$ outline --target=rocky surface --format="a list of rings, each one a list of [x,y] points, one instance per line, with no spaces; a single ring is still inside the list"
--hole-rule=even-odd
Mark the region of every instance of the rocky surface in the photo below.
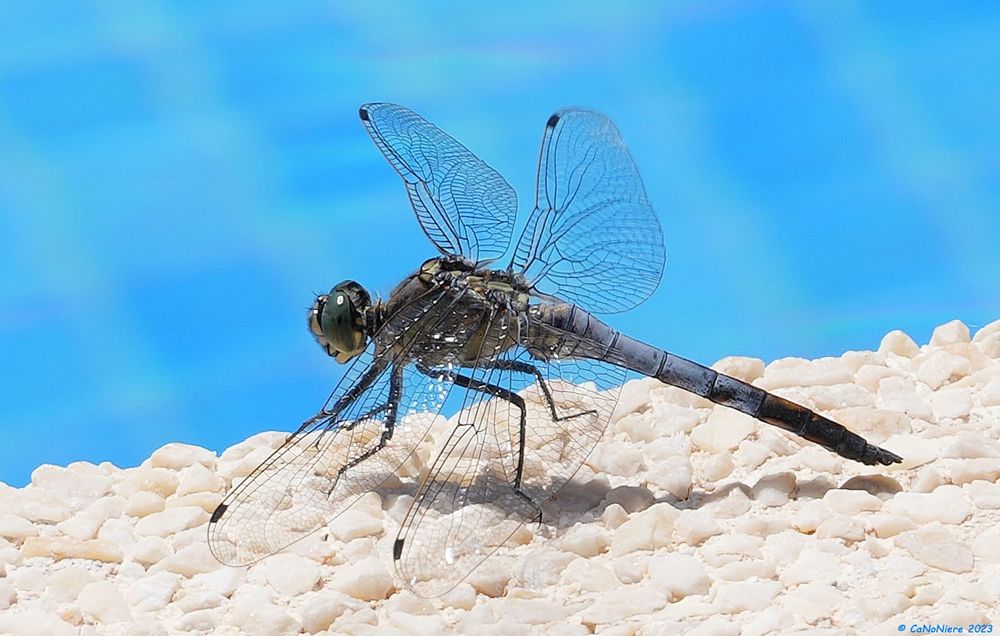
[[[655,634],[673,632],[753,635],[801,630],[852,633],[859,630],[893,633],[914,623],[962,626],[1000,621],[1000,320],[971,335],[958,321],[939,326],[928,345],[920,346],[900,331],[887,334],[878,349],[811,361],[791,358],[765,365],[759,360],[727,357],[715,367],[818,410],[905,458],[904,464],[880,469],[853,463],[765,424],[647,379],[629,382],[607,435],[577,477],[570,509],[585,510],[557,530],[529,527],[441,600],[425,600],[400,587],[391,574],[391,544],[405,506],[372,493],[328,528],[286,552],[247,568],[226,568],[215,562],[206,544],[206,520],[229,486],[246,474],[284,437],[279,433],[259,434],[219,455],[183,443],[162,447],[138,468],[121,469],[107,463],[39,467],[23,490],[0,485],[0,634],[415,634],[450,633]]]

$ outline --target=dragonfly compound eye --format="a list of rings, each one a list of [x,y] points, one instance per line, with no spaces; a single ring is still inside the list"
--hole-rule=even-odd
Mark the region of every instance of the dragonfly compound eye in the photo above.
[[[366,341],[364,312],[370,304],[370,297],[360,285],[352,281],[344,281],[332,289],[319,312],[319,326],[325,339],[337,353],[336,357],[339,362],[346,362],[363,351]]]

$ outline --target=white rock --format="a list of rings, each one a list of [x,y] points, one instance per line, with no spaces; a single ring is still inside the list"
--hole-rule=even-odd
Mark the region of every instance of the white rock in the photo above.
[[[882,443],[892,435],[912,433],[911,416],[899,411],[874,408],[848,408],[835,410],[833,419],[854,432],[863,436],[873,443]]]
[[[767,446],[758,442],[748,440],[744,440],[740,445],[736,455],[738,462],[751,470],[755,469],[761,465],[771,454],[771,449]]]
[[[242,634],[249,636],[291,636],[299,634],[301,630],[301,625],[282,608],[269,602],[253,602],[240,600],[230,612],[226,621],[239,628]]]
[[[205,588],[226,597],[231,597],[245,582],[247,578],[247,568],[221,567],[212,571],[194,575],[191,579],[191,585]]]
[[[155,493],[165,498],[175,493],[178,482],[177,472],[166,468],[140,467],[123,471],[124,476],[118,484],[116,489],[119,494],[126,497],[130,497],[137,492],[146,491]]]
[[[971,365],[968,359],[945,350],[934,350],[921,357],[919,366],[916,373],[916,377],[932,389],[938,389],[947,382],[956,380],[968,375],[971,369]]]
[[[668,601],[667,597],[663,592],[644,585],[636,585],[631,587],[613,590],[598,596],[580,612],[579,617],[584,625],[593,627],[599,625],[603,625],[653,613],[663,607]],[[594,631],[605,631],[592,629]]]
[[[225,602],[225,597],[213,591],[200,589],[183,588],[175,595],[174,602],[174,606],[185,614],[201,610],[219,607]]]
[[[610,547],[610,556],[619,556],[639,550],[652,550],[670,543],[673,524],[679,513],[675,508],[668,503],[659,503],[640,513],[632,515],[630,519],[615,530]]]
[[[125,554],[128,559],[147,566],[154,564],[168,557],[172,552],[169,542],[162,537],[154,536],[147,536],[141,538],[125,550]]]
[[[909,487],[909,492],[927,493],[931,492],[946,481],[940,470],[932,464],[923,466],[918,470],[916,475],[911,479]]]
[[[593,592],[604,592],[617,587],[616,575],[608,568],[598,563],[596,559],[584,558],[578,558],[571,562],[562,573],[561,581],[566,585],[577,585],[582,591]],[[638,579],[642,576],[640,571]]]
[[[643,466],[641,450],[632,444],[614,440],[608,440],[600,443],[586,460],[586,465],[596,472],[629,477],[639,472]]]
[[[606,494],[602,501],[606,505],[616,503],[623,507],[629,514],[639,512],[646,509],[654,503],[655,497],[647,488],[627,485],[623,485],[612,489]]]
[[[501,614],[508,616],[521,624],[532,625],[543,625],[557,621],[562,621],[570,614],[574,613],[574,609],[561,604],[557,604],[545,599],[506,597],[499,603]],[[428,630],[422,629],[420,633],[441,633],[441,629]],[[436,616],[439,620],[442,617]]]
[[[833,586],[823,582],[807,582],[781,596],[780,602],[795,615],[803,619],[810,624],[815,624],[820,620],[832,616],[838,607],[842,606],[844,599],[843,595]]]
[[[719,579],[729,581],[743,581],[754,577],[762,579],[767,579],[774,578],[776,568],[774,563],[766,560],[750,560],[748,561],[735,561],[722,566],[717,571],[715,576]]]
[[[472,571],[465,581],[478,593],[488,597],[495,598],[503,595],[512,576],[510,570],[495,560],[488,560]]]
[[[798,358],[788,358],[774,361],[766,367],[763,378],[754,383],[769,391],[786,387],[801,387],[824,386],[852,382],[852,371],[841,358],[827,357],[811,361]]]
[[[253,567],[250,573],[250,580],[257,582],[265,582],[275,591],[284,596],[293,597],[312,590],[320,580],[320,566],[314,561],[293,553],[278,553],[262,561]]]
[[[693,469],[689,456],[674,456],[658,462],[643,474],[644,480],[648,483],[661,489],[679,499],[686,499],[692,487]]]
[[[930,341],[930,345],[936,347],[940,347],[951,344],[970,342],[970,333],[969,329],[964,323],[959,320],[953,320],[935,328]]]
[[[212,571],[221,566],[211,553],[207,544],[203,542],[194,542],[178,550],[150,567],[151,572],[167,571],[187,577],[191,577],[195,575]]]
[[[796,486],[795,474],[783,472],[762,477],[753,487],[753,495],[755,500],[762,505],[769,507],[781,506],[787,503]]]
[[[207,449],[197,446],[179,443],[169,443],[155,451],[150,457],[150,465],[155,468],[164,468],[177,470],[182,469],[197,463],[211,469],[215,469],[216,459],[215,453]]]
[[[975,506],[981,509],[1000,509],[1000,483],[992,483],[981,480],[977,480],[969,483],[964,486],[966,492],[973,502]]]
[[[895,536],[903,532],[915,529],[917,526],[909,517],[898,514],[884,513],[881,513],[870,516],[867,520],[878,538],[886,538]]]
[[[178,477],[178,486],[176,491],[176,495],[181,496],[188,494],[204,492],[215,492],[221,490],[223,486],[221,478],[217,477],[214,472],[205,466],[199,463],[195,463],[179,470]]]
[[[1000,457],[1000,446],[997,442],[982,435],[965,432],[960,432],[954,441],[946,447],[941,456],[947,458],[993,458]]]
[[[181,578],[177,575],[167,572],[158,572],[149,575],[138,580],[124,588],[124,596],[135,612],[155,612],[166,608],[179,588]]]
[[[719,372],[744,381],[750,383],[763,376],[765,369],[765,365],[762,359],[734,356],[730,356],[721,359],[710,367]]]
[[[361,608],[361,603],[345,594],[332,590],[324,589],[305,596],[300,612],[303,629],[312,635],[328,629],[339,618],[347,613]]]
[[[697,426],[692,430],[690,440],[695,448],[712,453],[721,453],[733,451],[756,427],[755,420],[746,415],[732,409],[719,407],[714,409],[706,422]]]
[[[97,538],[120,547],[125,547],[129,546],[135,542],[135,537],[132,526],[128,521],[118,518],[105,520],[97,533]],[[80,534],[86,534],[84,531]]]
[[[97,620],[106,623],[131,620],[132,616],[127,603],[118,587],[109,581],[96,581],[86,585],[79,593],[78,604],[82,612],[93,617]]]
[[[865,527],[863,523],[857,519],[842,515],[835,515],[835,516],[820,523],[816,529],[816,536],[819,538],[837,538],[842,539],[846,542],[856,542],[865,539]]]
[[[966,388],[948,388],[939,390],[930,396],[928,400],[934,415],[937,419],[950,418],[964,419],[969,417],[973,404],[971,391]]]
[[[915,493],[903,492],[897,493],[887,505],[887,511],[908,516],[919,524],[925,524],[932,521],[938,521],[949,524],[958,524],[964,522],[972,512],[972,506],[966,499],[962,490],[959,486],[951,485],[942,485],[930,493]]]
[[[763,555],[760,549],[763,543],[760,537],[736,534],[724,534],[710,538],[702,548],[702,556],[707,564],[717,567],[745,558],[760,559]]]
[[[714,492],[703,506],[703,511],[715,517],[723,519],[729,519],[737,517],[748,511],[752,507],[751,499],[752,491],[741,483]]]
[[[75,636],[81,632],[77,627],[63,620],[46,609],[36,608],[29,608],[18,612],[6,612],[0,613],[0,633],[13,636],[35,636],[42,634],[56,636]]]
[[[919,353],[919,348],[912,338],[902,331],[898,330],[894,330],[886,334],[883,338],[878,349],[878,352],[885,355],[892,353],[907,358],[911,358],[915,356]]]
[[[622,433],[633,443],[640,442],[646,442],[654,440],[657,436],[656,427],[656,422],[651,411],[647,411],[643,413],[632,413],[619,420],[615,425],[615,432]]]
[[[838,558],[832,554],[810,548],[801,551],[797,559],[780,573],[779,579],[785,586],[790,587],[809,582],[820,582],[830,584],[837,582],[843,575],[842,567]]]
[[[972,542],[971,546],[973,553],[977,559],[992,563],[1000,563],[1000,528],[992,527],[981,532]]]
[[[138,520],[135,527],[136,533],[141,536],[161,536],[165,537],[200,525],[208,521],[210,515],[201,508],[191,506],[170,508],[161,511],[149,514]]]
[[[964,541],[950,532],[940,524],[935,522],[927,526],[898,535],[894,540],[898,546],[902,547],[908,551],[917,559],[930,566],[950,572],[962,573],[971,571],[974,563],[973,552]]]
[[[653,388],[664,387],[662,383],[654,378],[645,377],[627,381],[622,387],[617,404],[610,420],[612,425],[624,417],[643,408],[648,408],[652,400],[650,393]]]
[[[1000,406],[1000,379],[994,380],[978,388],[975,395],[980,405],[985,407],[994,406]]]
[[[719,588],[716,594],[715,601],[721,611],[725,613],[734,614],[745,611],[759,612],[769,606],[782,590],[781,584],[776,581],[751,581],[747,582],[729,583]]]
[[[17,594],[15,589],[11,583],[6,579],[0,579],[0,610],[5,610],[15,603],[17,598]]]
[[[56,560],[71,558],[78,558],[109,563],[120,563],[122,559],[121,549],[116,545],[100,539],[86,540],[82,541],[63,537],[28,537],[24,542],[21,548],[21,555],[26,558],[37,556],[47,557]]]
[[[585,557],[593,557],[604,552],[610,544],[610,537],[604,529],[591,524],[576,524],[560,537],[559,542],[560,549]]]
[[[797,455],[800,459],[802,465],[819,473],[834,474],[838,473],[842,470],[844,462],[839,456],[826,449],[816,445],[811,445],[802,448]]]
[[[911,380],[900,377],[888,377],[879,382],[879,396],[882,408],[904,413],[911,417],[919,418],[925,421],[931,421],[934,416],[930,407],[917,393],[916,389]]]
[[[393,588],[392,578],[378,559],[370,556],[358,562],[342,565],[335,570],[334,575],[328,584],[331,589],[339,591],[361,600],[371,601],[380,600],[386,597]]]
[[[38,533],[38,527],[32,522],[17,515],[9,513],[0,513],[0,537],[11,539],[23,539],[27,537],[36,536]]]
[[[25,591],[40,591],[44,589],[47,583],[45,571],[41,567],[23,566],[15,570],[11,576],[16,588]]]
[[[607,529],[616,529],[628,520],[628,514],[621,505],[613,503],[607,506],[601,515],[601,519]]]
[[[477,597],[475,589],[467,583],[463,582],[444,595],[441,599],[444,606],[468,612],[472,610],[476,605],[476,599]],[[611,580],[613,574],[607,571],[608,576],[606,580]],[[589,562],[584,559],[580,559],[576,561]]]
[[[823,500],[830,508],[843,515],[856,515],[863,511],[879,511],[882,507],[882,500],[875,496],[863,490],[831,489],[824,495]]]
[[[673,602],[689,596],[707,594],[711,583],[700,561],[692,556],[680,554],[671,554],[663,556],[655,555],[649,560],[647,567],[647,573],[655,588],[669,593]]]
[[[678,541],[693,546],[701,545],[708,538],[721,534],[722,530],[718,523],[708,515],[698,510],[682,510],[674,522],[674,538]]]
[[[110,489],[112,482],[111,478],[102,472],[88,473],[50,465],[44,463],[33,471],[31,477],[31,484],[36,488],[47,491],[68,504],[73,509],[79,509],[105,495]]]
[[[953,484],[963,484],[978,480],[996,482],[1000,477],[1000,458],[979,458],[965,459],[958,461],[951,466],[951,480]]]
[[[156,493],[148,490],[137,490],[128,499],[125,505],[125,514],[135,517],[144,517],[155,512],[160,512],[164,507],[164,499]]]
[[[714,456],[704,463],[702,469],[703,475],[706,481],[718,481],[726,477],[734,471],[734,465],[731,456],[727,453],[722,453]]]
[[[93,574],[79,566],[70,566],[52,573],[48,579],[46,590],[47,594],[57,601],[66,602],[75,602],[83,588],[96,580]]]
[[[913,435],[892,435],[881,445],[904,458],[901,463],[894,464],[886,469],[900,471],[910,469],[934,461],[939,455],[940,447],[932,441]]]
[[[200,609],[183,613],[177,627],[184,632],[213,632],[219,627],[223,617],[223,610],[215,609]]]

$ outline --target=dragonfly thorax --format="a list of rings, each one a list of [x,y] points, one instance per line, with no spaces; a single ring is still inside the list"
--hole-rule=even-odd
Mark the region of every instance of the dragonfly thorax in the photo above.
[[[367,291],[357,282],[348,280],[338,284],[327,294],[318,296],[309,311],[307,320],[310,331],[323,349],[340,363],[345,363],[361,353],[367,344],[367,324],[366,315],[371,306],[371,298]]]

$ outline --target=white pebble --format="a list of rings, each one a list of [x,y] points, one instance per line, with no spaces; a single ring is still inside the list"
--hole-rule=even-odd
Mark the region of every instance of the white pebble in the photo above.
[[[131,560],[147,566],[154,564],[168,557],[172,552],[169,542],[165,538],[157,536],[146,536],[139,539],[125,550],[126,557]]]
[[[762,477],[753,487],[753,495],[755,500],[762,505],[768,507],[782,506],[787,503],[796,486],[796,480],[795,475],[789,472],[784,472]]]
[[[880,513],[870,516],[867,521],[871,526],[877,537],[882,538],[888,538],[916,528],[916,524],[907,516],[889,513]]]
[[[143,577],[124,588],[124,594],[129,603],[136,612],[156,612],[166,607],[171,601],[180,584],[180,576],[167,572],[159,572]]]
[[[930,493],[901,492],[896,494],[886,507],[887,511],[908,516],[919,524],[924,524],[934,521],[950,524],[959,524],[965,521],[973,511],[972,506],[966,499],[961,488],[955,485],[942,485]]]
[[[721,453],[715,455],[703,464],[702,471],[705,480],[710,481],[718,481],[726,477],[734,471],[734,465],[732,459],[729,453]]]
[[[783,570],[779,576],[779,580],[788,587],[810,582],[818,582],[833,584],[843,576],[843,571],[839,559],[833,554],[810,548],[801,551],[797,559]]]
[[[758,559],[762,558],[761,546],[764,544],[760,537],[737,534],[724,534],[710,538],[702,548],[702,556],[708,564],[717,567],[745,558]]]
[[[214,472],[204,465],[198,463],[194,463],[180,470],[178,474],[178,486],[176,491],[176,495],[181,496],[188,494],[204,492],[215,492],[222,489],[222,482],[221,478],[217,477]]]
[[[693,481],[693,469],[689,456],[674,456],[658,462],[649,470],[643,473],[643,477],[646,482],[667,492],[678,499],[686,499],[692,487]]]
[[[184,632],[213,632],[220,624],[224,613],[218,609],[197,609],[199,610],[187,611],[182,615],[177,627]]]
[[[745,611],[759,612],[769,606],[782,590],[782,585],[776,581],[750,581],[744,582],[730,583],[719,587],[714,600],[722,612],[733,614]]]
[[[877,511],[881,509],[883,503],[881,499],[863,490],[831,489],[824,495],[823,500],[830,508],[841,514],[850,516],[855,515],[863,511]]]
[[[765,365],[762,359],[734,356],[730,356],[721,359],[710,367],[719,372],[744,381],[750,383],[763,376],[765,369]]]
[[[801,387],[824,386],[847,383],[852,381],[852,371],[840,357],[826,357],[815,360],[805,360],[798,358],[788,358],[774,361],[766,367],[764,376],[755,384],[769,391],[786,387]]]
[[[478,593],[492,598],[498,597],[503,595],[512,576],[510,570],[495,560],[488,560],[472,571],[466,580]]]
[[[135,526],[136,533],[141,536],[147,536],[152,535],[165,537],[203,524],[209,520],[209,514],[200,508],[192,506],[185,506],[166,509],[162,511],[149,514],[139,519]]]
[[[951,465],[951,483],[956,484],[963,484],[978,480],[990,482],[996,482],[1000,477],[1000,458],[981,458],[963,459]]]
[[[166,468],[142,467],[124,470],[124,477],[119,483],[116,490],[120,494],[126,497],[130,497],[138,491],[147,491],[155,493],[164,498],[175,493],[178,482],[177,472]]]
[[[241,599],[229,613],[227,621],[239,628],[248,636],[293,636],[299,634],[301,630],[301,625],[282,608],[269,602],[255,602]]]
[[[127,603],[118,587],[109,581],[96,581],[86,585],[79,593],[78,604],[82,612],[93,617],[97,620],[106,623],[131,620],[132,616]]]
[[[981,509],[1000,509],[1000,483],[993,483],[981,480],[977,480],[966,484],[964,487],[965,491],[973,502],[975,506]]]
[[[975,557],[984,561],[992,563],[1000,563],[1000,528],[992,527],[981,532],[971,543],[971,547]]]
[[[654,550],[659,547],[669,544],[673,525],[679,513],[673,506],[664,502],[653,506],[642,512],[631,516],[629,520],[614,530],[609,553],[613,556],[619,556],[639,550]]]
[[[964,573],[972,570],[974,561],[973,552],[965,542],[938,523],[933,524],[898,535],[894,540],[897,545],[904,548],[917,559],[930,566],[953,573]]]
[[[15,514],[0,512],[0,537],[11,539],[24,539],[38,534],[38,528],[34,523]]]
[[[648,563],[647,568],[648,575],[655,588],[669,593],[673,602],[692,595],[701,595],[706,594],[711,586],[711,582],[699,560],[689,555],[676,554],[662,556],[654,555]]]
[[[600,443],[586,460],[586,465],[596,472],[627,477],[633,476],[643,468],[642,453],[640,449],[634,445],[623,441],[611,440]]]
[[[911,358],[915,356],[919,353],[919,348],[913,339],[904,332],[899,330],[894,330],[886,334],[883,338],[878,349],[878,352],[885,355],[891,353],[907,358]]]
[[[141,490],[132,494],[128,499],[125,508],[125,513],[134,517],[143,517],[153,513],[162,511],[165,507],[165,502],[164,498],[155,492]]]
[[[722,530],[718,523],[708,515],[699,510],[682,510],[674,522],[674,536],[677,541],[693,546],[701,545],[708,538],[721,534]]]
[[[23,557],[43,556],[57,560],[72,558],[86,559],[111,563],[120,563],[122,559],[121,549],[115,544],[99,539],[86,540],[82,541],[63,537],[28,537],[24,542],[21,548],[21,553]]]
[[[153,452],[149,460],[151,466],[155,468],[164,468],[177,470],[182,469],[197,463],[211,469],[215,469],[216,459],[215,453],[207,449],[197,446],[179,443],[169,443]]]
[[[890,470],[907,470],[930,462],[938,458],[940,451],[940,446],[932,441],[915,435],[906,435],[898,434],[892,436],[884,442],[882,446],[901,456],[903,461],[886,468]]]
[[[969,374],[972,365],[968,359],[945,350],[934,350],[921,357],[916,374],[917,379],[933,389],[938,389],[947,382],[957,380]]]
[[[603,502],[606,505],[613,503],[619,504],[630,514],[636,513],[646,509],[653,504],[655,497],[647,488],[627,485],[612,488],[604,497]]]
[[[579,617],[583,625],[591,627],[591,632],[604,630],[593,629],[598,625],[604,625],[630,619],[634,617],[653,613],[667,604],[667,596],[661,591],[645,585],[636,585],[629,588],[616,589],[598,596],[580,612]]]
[[[928,400],[934,415],[937,419],[950,418],[963,419],[968,418],[973,407],[972,392],[966,388],[948,388],[939,390],[932,394]]]
[[[333,578],[329,581],[328,586],[332,589],[342,592],[360,600],[372,601],[384,599],[394,587],[392,578],[379,559],[370,556],[356,563],[351,563],[340,566],[335,570]]]
[[[857,542],[865,539],[865,527],[863,523],[857,519],[842,515],[837,515],[820,523],[816,530],[816,536],[819,538],[837,538],[842,539],[847,542]]]
[[[51,574],[47,583],[46,592],[54,599],[65,602],[75,602],[83,588],[90,583],[96,580],[92,573],[79,566],[71,566],[59,570]]]
[[[879,382],[879,396],[882,408],[897,411],[925,421],[931,421],[934,416],[930,407],[918,394],[915,387],[911,380],[900,377],[887,377]]]
[[[691,433],[690,440],[693,446],[701,450],[713,453],[719,453],[730,452],[739,446],[740,442],[756,429],[755,420],[747,415],[726,407],[718,407],[713,410],[706,423],[696,426]]]
[[[930,345],[936,347],[940,347],[951,344],[970,342],[970,330],[964,323],[956,319],[936,327],[933,331],[930,341]]]
[[[219,567],[219,563],[211,553],[206,542],[194,542],[178,550],[150,567],[150,572],[167,571],[189,577],[202,573],[209,572]]]
[[[610,544],[610,537],[604,529],[591,524],[576,524],[560,537],[559,545],[562,549],[584,557],[593,557],[604,552]]]
[[[247,572],[246,568],[220,567],[216,570],[194,575],[191,579],[191,584],[216,592],[226,597],[230,597],[247,581]]]

